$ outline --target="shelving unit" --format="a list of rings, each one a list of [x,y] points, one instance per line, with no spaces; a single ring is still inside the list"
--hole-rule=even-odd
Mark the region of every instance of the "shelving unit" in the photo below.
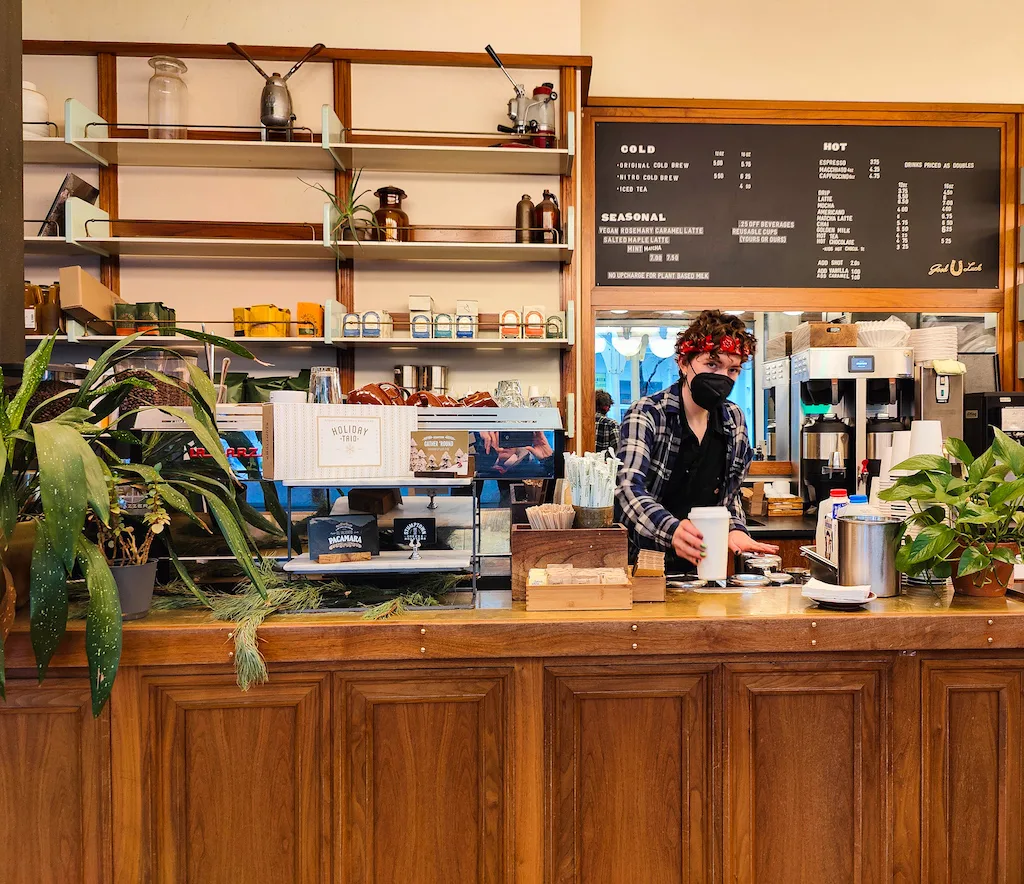
[[[53,257],[87,256],[92,253],[90,249],[76,242],[70,241],[63,237],[55,236],[24,236],[24,251],[26,255]]]
[[[429,339],[404,337],[360,338],[353,337],[336,340],[337,346],[343,348],[352,347],[385,348],[474,349],[490,350],[511,349],[565,350],[572,346],[572,342],[567,339],[494,338],[486,337],[440,339],[436,338]]]
[[[315,575],[324,575],[354,573],[404,573],[413,574],[435,572],[471,571],[473,567],[473,554],[467,551],[453,550],[421,550],[420,559],[410,560],[408,551],[384,551],[370,560],[331,564],[321,564],[310,560],[307,553],[290,559],[282,566],[286,573]]]
[[[332,244],[334,249],[344,260],[370,261],[499,262],[511,263],[528,262],[568,263],[572,259],[573,245],[571,241],[557,244],[447,242],[362,242],[343,241]]]
[[[76,144],[67,142],[63,137],[51,137],[31,139],[27,138],[23,139],[23,163],[30,165],[36,164],[53,165],[82,165],[95,164],[94,158],[83,152]]]

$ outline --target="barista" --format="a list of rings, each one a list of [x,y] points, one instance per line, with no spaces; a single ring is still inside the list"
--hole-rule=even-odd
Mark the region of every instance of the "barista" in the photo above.
[[[744,362],[753,355],[757,342],[739,319],[716,310],[703,311],[694,323],[676,337],[676,358],[681,378],[670,387],[633,403],[621,422],[619,456],[623,463],[617,478],[616,502],[630,533],[631,553],[640,548],[665,550],[668,574],[691,569],[685,563],[696,565],[705,554],[702,535],[686,516],[692,507],[727,506],[731,512],[729,547],[732,552],[776,553],[777,547],[755,541],[747,531],[741,500],[741,486],[753,454],[741,408],[727,400]]]

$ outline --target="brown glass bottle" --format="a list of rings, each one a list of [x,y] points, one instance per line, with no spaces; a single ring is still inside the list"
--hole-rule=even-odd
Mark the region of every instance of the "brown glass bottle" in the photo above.
[[[42,293],[40,287],[25,280],[24,285],[25,334],[30,335],[35,335],[40,334],[38,327],[38,318],[37,309],[42,302]]]
[[[534,208],[533,241],[537,243],[559,243],[561,236],[560,212],[556,198],[552,192],[544,189],[543,200]]]
[[[529,194],[524,194],[518,203],[516,209],[516,243],[527,243],[531,242],[531,229],[533,225],[533,219],[535,207]]]
[[[376,232],[378,241],[404,242],[409,240],[409,216],[401,207],[402,202],[407,196],[399,187],[387,186],[377,190],[374,194],[380,200],[380,207],[373,213],[379,226]]]
[[[59,297],[59,283],[55,282],[52,286],[44,287],[42,303],[36,309],[36,322],[39,334],[46,335],[54,334],[60,330],[61,322],[61,311]]]

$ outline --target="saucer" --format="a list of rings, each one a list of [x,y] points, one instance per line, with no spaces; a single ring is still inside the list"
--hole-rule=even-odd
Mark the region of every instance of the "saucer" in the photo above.
[[[877,599],[877,595],[871,591],[865,600],[861,602],[846,602],[836,601],[825,598],[817,598],[813,596],[805,596],[816,603],[818,607],[826,610],[841,611],[852,611],[857,610]]]

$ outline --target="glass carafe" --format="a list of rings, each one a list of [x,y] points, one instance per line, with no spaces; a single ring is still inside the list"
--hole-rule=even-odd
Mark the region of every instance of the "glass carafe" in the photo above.
[[[341,404],[343,400],[340,385],[339,368],[332,366],[315,366],[311,368],[308,401],[317,404]]]
[[[170,56],[157,56],[148,60],[154,71],[149,83],[148,111],[149,139],[187,139],[187,130],[188,92],[186,83],[181,79],[181,75],[187,71],[186,65],[178,59]]]

